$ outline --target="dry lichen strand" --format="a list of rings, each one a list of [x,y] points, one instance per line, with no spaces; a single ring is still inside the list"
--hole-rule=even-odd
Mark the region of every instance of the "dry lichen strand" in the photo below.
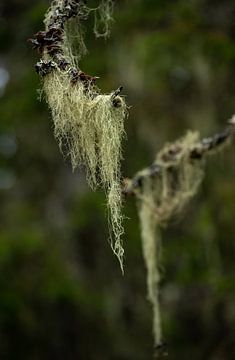
[[[100,0],[100,4],[97,7],[93,8],[86,6],[85,2],[81,1],[79,5],[79,16],[84,19],[86,19],[90,13],[94,13],[94,26],[93,30],[96,37],[103,37],[107,38],[110,34],[110,28],[113,21],[113,17],[114,1],[112,0]],[[51,6],[45,16],[44,22],[47,29],[51,22],[51,20],[55,14],[57,9],[63,10],[65,4],[65,0],[57,0],[52,2]],[[80,33],[81,26],[77,32]],[[72,3],[73,1],[69,1]],[[83,38],[82,41],[83,43]]]
[[[126,113],[126,105],[122,98],[118,97],[118,108],[112,104],[112,95],[101,95],[99,89],[93,86],[88,86],[79,81],[72,85],[69,69],[63,71],[58,67],[44,78],[44,90],[54,123],[54,132],[62,152],[71,159],[73,169],[80,165],[85,165],[89,184],[94,190],[98,184],[103,186],[106,192],[110,232],[110,238],[112,250],[117,256],[123,272],[123,257],[124,253],[121,236],[124,233],[122,223],[123,218],[121,209],[122,205],[121,196],[120,174],[121,142],[124,135],[124,120]],[[86,52],[81,25],[78,18],[72,18],[64,24],[64,28],[62,40],[60,47],[64,60],[68,62],[70,67],[78,68],[78,61]],[[97,36],[108,36],[113,6],[112,0],[102,0],[99,6],[94,9],[90,9],[83,4],[79,9],[81,18],[86,18],[90,11],[95,11],[95,22],[94,31]],[[65,2],[64,0],[53,1],[51,7],[47,13],[44,20],[47,31],[58,9],[63,10]],[[79,48],[79,57],[73,55],[73,41],[75,37]],[[43,60],[51,60],[50,56],[44,51]],[[101,34],[99,31],[99,21],[104,26]]]
[[[203,164],[202,160],[191,161],[189,154],[191,150],[199,141],[199,133],[189,131],[182,139],[172,144],[167,144],[158,154],[156,158],[156,164],[161,165],[161,172],[155,176],[151,177],[147,177],[143,176],[142,190],[137,193],[138,205],[138,210],[140,221],[142,242],[144,259],[147,271],[147,280],[148,296],[153,308],[153,333],[156,347],[162,344],[162,340],[161,318],[159,300],[159,283],[160,279],[159,266],[161,247],[160,236],[159,231],[161,226],[166,224],[171,217],[182,210],[189,200],[196,192],[200,184],[203,177]],[[176,155],[172,155],[174,149]],[[144,175],[145,170],[140,174]],[[170,152],[171,156],[167,158]]]
[[[71,17],[64,25],[63,36],[63,40],[60,44],[61,51],[64,57],[72,67],[78,67],[78,62],[83,56],[87,54],[87,50],[86,46],[84,42],[84,35],[80,19],[79,17],[86,18],[90,10],[84,5],[80,7],[80,12],[79,16]],[[51,6],[45,16],[44,21],[45,27],[47,31],[51,25],[51,21],[58,12],[58,8],[62,13],[64,6],[65,0],[57,0],[52,2]],[[76,48],[76,56],[74,51]],[[44,57],[46,55],[44,52]],[[76,46],[73,45],[76,44]]]
[[[89,122],[94,125],[94,130],[96,139],[97,161],[101,182],[107,193],[108,202],[107,203],[109,211],[110,238],[113,251],[117,256],[120,263],[121,269],[123,273],[123,258],[124,252],[121,237],[124,231],[122,224],[123,217],[121,209],[122,207],[121,195],[120,172],[121,146],[122,139],[124,135],[124,120],[126,113],[126,105],[122,98],[120,98],[120,106],[116,108],[112,104],[112,95],[99,95],[93,99],[89,111]]]
[[[84,164],[86,168],[88,181],[91,187],[95,189],[97,185],[103,186],[107,194],[107,203],[109,211],[109,222],[112,230],[111,245],[114,252],[117,255],[123,271],[123,250],[121,236],[123,234],[121,205],[120,165],[121,153],[121,142],[124,135],[124,118],[126,114],[126,105],[121,97],[117,108],[112,105],[112,95],[98,95],[94,97],[84,86],[80,81],[73,85],[70,82],[69,74],[56,69],[45,77],[44,82],[44,91],[46,95],[47,101],[51,110],[54,123],[54,132],[59,144],[61,150],[65,155],[70,157],[73,169],[79,165]]]
[[[112,13],[113,15],[113,0],[101,0],[100,5],[95,9],[94,18],[95,16],[94,31],[96,37],[108,37],[110,34],[110,26],[113,20]]]
[[[142,245],[143,251],[143,255],[146,267],[147,273],[147,288],[148,298],[152,306],[153,316],[153,333],[155,345],[158,346],[162,344],[162,334],[161,317],[159,299],[159,288],[160,276],[159,269],[160,265],[161,245],[159,229],[157,228],[157,224],[155,214],[153,210],[155,206],[154,199],[152,192],[152,184],[150,178],[147,178],[143,186],[143,190],[145,201],[140,200],[138,203],[138,212],[140,221]]]
[[[207,141],[199,141],[199,132],[188,131],[184,137],[177,141],[171,144],[166,144],[162,150],[158,153],[153,167],[155,167],[159,170],[150,175],[149,169],[145,169],[139,172],[136,177],[142,179],[141,183],[141,187],[135,190],[138,202],[138,210],[140,221],[143,253],[147,271],[147,278],[148,296],[153,308],[153,333],[156,347],[162,346],[162,338],[161,319],[159,299],[159,283],[160,279],[159,264],[161,253],[161,244],[159,231],[161,226],[166,225],[172,216],[180,212],[188,202],[196,193],[204,175],[204,166],[205,160],[203,156],[192,157],[193,151],[197,150],[197,154],[209,154],[220,151],[223,145],[227,144],[231,134],[235,131],[231,128],[230,130]],[[232,118],[231,124],[233,127],[234,121]]]
[[[52,117],[54,122],[54,132],[59,144],[61,151],[66,153],[70,157],[73,169],[74,169],[81,164],[88,163],[88,173],[91,185],[96,183],[94,175],[97,166],[95,144],[95,140],[92,127],[88,118],[83,121],[83,117],[86,116],[88,102],[93,101],[89,98],[89,94],[85,95],[84,87],[81,82],[77,82],[75,85],[71,85],[68,74],[59,70],[55,70],[44,78],[44,91],[46,95],[47,101],[52,113]]]
[[[76,18],[72,18],[65,26],[64,39],[62,49],[63,47],[63,53],[66,55],[70,62],[73,67],[78,68],[80,59],[87,55],[88,51],[84,41],[84,32],[80,21]],[[76,52],[76,56],[74,55]]]
[[[161,223],[167,222],[173,215],[181,211],[192,197],[194,196],[203,178],[204,172],[204,163],[203,159],[196,161],[192,161],[189,156],[192,149],[195,145],[199,143],[199,132],[188,131],[184,137],[172,144],[167,144],[157,156],[156,163],[162,166],[162,172],[160,183],[156,183],[155,191],[155,195],[158,199],[156,211],[156,215]],[[179,149],[178,153],[169,161],[164,161],[164,154],[167,154],[171,148],[175,149]]]
[[[160,166],[161,170],[156,176],[151,177],[152,187],[152,194],[154,202],[149,205],[152,209],[158,222],[162,225],[168,221],[171,217],[185,207],[190,198],[195,194],[203,178],[204,172],[204,160],[194,160],[190,159],[190,152],[195,145],[200,144],[199,139],[199,133],[197,132],[188,131],[184,137],[172,144],[166,144],[162,150],[157,155],[155,164]],[[145,195],[144,190],[137,192],[137,197],[141,199],[144,202],[149,202]],[[179,151],[175,151],[175,155],[168,158],[168,154],[176,149]]]

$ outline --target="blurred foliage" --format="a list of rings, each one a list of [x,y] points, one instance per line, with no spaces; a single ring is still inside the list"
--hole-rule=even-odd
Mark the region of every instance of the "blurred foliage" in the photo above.
[[[38,101],[40,80],[32,68],[37,58],[27,43],[32,34],[43,28],[42,19],[50,1],[42,0],[3,0],[0,5],[0,196],[0,358],[4,360],[81,359],[143,360],[152,358],[151,309],[146,298],[145,271],[142,258],[138,221],[134,202],[131,198],[125,202],[126,224],[125,244],[126,252],[126,273],[124,278],[109,247],[104,195],[100,192],[93,193],[86,185],[82,169],[73,174],[69,165],[59,152],[53,136],[52,122],[44,101]],[[154,0],[116,0],[115,15],[111,38],[106,41],[94,38],[91,30],[93,19],[85,23],[87,44],[89,53],[80,66],[91,75],[100,76],[99,86],[107,92],[123,84],[130,108],[130,115],[126,123],[128,139],[124,145],[123,175],[130,176],[153,160],[156,152],[166,141],[175,139],[189,128],[200,130],[204,137],[222,128],[234,111],[235,97],[235,1],[187,0],[170,1]],[[231,360],[235,358],[235,268],[234,264],[235,246],[235,182],[234,145],[212,160],[207,167],[207,176],[199,194],[180,218],[163,231],[164,257],[164,268],[162,289],[163,325],[169,348],[169,359],[196,359]]]

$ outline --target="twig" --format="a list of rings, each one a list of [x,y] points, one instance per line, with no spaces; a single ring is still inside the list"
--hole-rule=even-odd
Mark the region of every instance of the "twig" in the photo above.
[[[193,161],[197,161],[202,159],[213,153],[213,151],[218,149],[229,142],[229,141],[233,136],[235,132],[235,115],[228,122],[228,126],[223,132],[219,133],[207,138],[202,139],[201,141],[190,149],[188,157]],[[154,177],[160,175],[162,170],[162,163],[155,162],[141,171],[140,171],[131,179],[126,177],[123,181],[123,195],[135,195],[136,192],[140,187],[141,189],[144,178],[149,177]],[[162,154],[161,160],[163,161],[165,166],[169,162],[169,167],[174,160],[176,156],[178,156],[182,149],[176,144],[172,144],[168,149],[167,153]]]
[[[123,90],[123,86],[120,86],[116,91],[115,90],[111,96],[111,100],[114,107],[120,107],[121,105],[121,100],[120,96],[119,96],[122,90]]]
[[[88,13],[85,0],[62,0],[64,1],[55,0],[52,4],[52,10],[50,15],[46,22],[46,31],[40,31],[34,35],[34,38],[27,40],[32,44],[34,49],[42,56],[41,60],[36,63],[35,69],[38,74],[43,77],[47,75],[57,67],[62,71],[67,71],[71,77],[71,83],[75,84],[80,80],[87,87],[94,84],[98,77],[89,75],[77,68],[73,66],[67,56],[65,56],[63,48],[65,29],[65,24],[72,18],[76,17],[80,20],[87,20]],[[118,106],[115,101],[116,94],[114,95],[113,104],[114,106]]]
[[[36,63],[35,68],[36,70],[42,77],[48,74],[57,67],[62,71],[67,71],[71,77],[71,83],[74,84],[78,81],[82,82],[87,86],[94,83],[97,78],[86,74],[79,69],[76,69],[65,55],[63,49],[65,23],[71,19],[71,18],[76,17],[81,20],[85,20],[87,17],[85,4],[83,0],[64,0],[61,7],[58,2],[60,1],[56,0],[53,5],[53,9],[46,23],[46,31],[40,31],[34,35],[34,39],[29,39],[34,49],[38,51],[38,53],[42,55],[42,59]],[[49,56],[50,60],[46,60]]]

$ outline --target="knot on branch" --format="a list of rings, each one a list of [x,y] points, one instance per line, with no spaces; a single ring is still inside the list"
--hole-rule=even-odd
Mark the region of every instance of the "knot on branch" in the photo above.
[[[119,88],[112,93],[111,98],[112,103],[115,108],[121,107],[122,106],[122,102],[123,102],[122,98],[119,96],[122,90],[123,90],[123,86],[120,86]]]
[[[63,12],[64,21],[70,18],[78,16],[84,20],[86,20],[89,12],[86,5],[86,0],[65,0],[65,4]]]
[[[93,76],[91,76],[83,72],[78,70],[75,68],[71,68],[69,71],[69,73],[71,77],[71,82],[72,84],[76,84],[79,81],[83,82],[86,88],[87,87],[90,85],[93,85],[95,82],[99,77]]]
[[[33,49],[38,51],[41,54],[46,50],[48,54],[52,55],[53,56],[56,52],[60,51],[60,43],[62,42],[63,38],[63,30],[57,27],[52,27],[47,31],[40,31],[35,34],[33,39],[29,39],[29,42],[33,45]]]
[[[56,63],[51,60],[47,61],[45,60],[41,60],[35,64],[35,69],[38,74],[43,77],[48,74],[52,72],[57,67]]]
[[[54,1],[52,4],[53,12],[50,16],[47,22],[48,28],[50,28],[56,25],[62,29],[64,28],[64,26],[65,22],[71,18],[78,16],[83,19],[85,20],[87,17],[88,13],[87,8],[85,4],[85,1],[81,0],[64,0],[63,6],[56,6],[58,1]]]

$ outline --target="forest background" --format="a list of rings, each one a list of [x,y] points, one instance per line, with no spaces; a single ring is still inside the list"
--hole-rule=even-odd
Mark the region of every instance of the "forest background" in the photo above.
[[[50,2],[45,0],[2,0],[0,6],[0,291],[0,359],[113,360],[143,360],[152,358],[151,307],[146,298],[145,269],[142,256],[139,226],[134,199],[128,198],[125,202],[125,277],[122,276],[116,259],[112,254],[109,244],[104,194],[100,191],[94,193],[88,188],[82,169],[72,174],[70,163],[63,160],[53,136],[53,126],[45,101],[38,101],[40,80],[33,67],[38,58],[26,40],[43,27],[42,20]],[[92,33],[93,19],[89,20],[85,25],[88,54],[82,61],[81,68],[91,75],[100,76],[99,85],[105,93],[122,85],[131,111],[125,125],[128,138],[124,144],[123,176],[130,176],[153,161],[156,153],[166,141],[172,141],[184,134],[187,129],[199,130],[202,136],[208,136],[222,129],[235,110],[235,1],[185,0],[171,1],[157,0],[116,0],[111,36],[108,40],[96,39]],[[210,159],[206,169],[206,177],[197,196],[178,219],[162,232],[163,252],[163,277],[161,295],[164,334],[169,343],[169,359],[198,359],[229,360],[235,359],[235,224],[235,175],[234,144],[222,153]],[[97,1],[89,1],[93,6]]]

